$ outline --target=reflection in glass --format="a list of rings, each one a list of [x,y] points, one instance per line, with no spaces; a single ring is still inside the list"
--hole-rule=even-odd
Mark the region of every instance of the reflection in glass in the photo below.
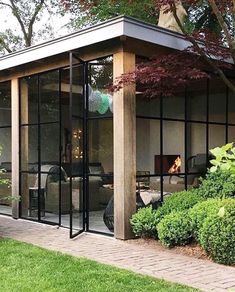
[[[185,91],[183,91],[178,93],[175,96],[163,97],[163,116],[164,118],[183,119],[185,118]]]
[[[38,171],[38,126],[31,125],[29,126],[22,126],[21,129],[21,170],[25,171],[36,172]]]
[[[217,125],[209,125],[209,149],[215,148],[216,147],[220,147],[226,143],[226,127],[224,124],[223,126]]]
[[[187,116],[188,120],[197,121],[206,121],[206,117],[207,109],[206,111],[207,105],[207,80],[202,80],[204,81],[192,82],[190,85],[187,89]]]
[[[1,127],[6,126],[10,126],[11,124],[11,83],[9,82],[3,82],[1,83],[0,84],[0,125]]]
[[[0,186],[0,213],[5,214],[9,214],[9,216],[12,212],[11,207],[11,201],[9,198],[11,195],[11,142],[11,128],[9,127],[7,128],[0,128],[1,145],[0,168],[0,179],[5,181],[5,183],[1,183]]]
[[[141,119],[137,118],[136,131],[136,143],[137,161],[136,159],[137,167],[137,171],[149,171],[149,173],[154,174],[154,173],[159,174],[160,172],[158,168],[157,157],[160,157],[160,121],[156,120],[146,119]]]
[[[89,117],[101,116],[99,117],[108,116],[112,117],[113,107],[113,99],[110,93],[108,88],[112,85],[113,81],[113,61],[112,57],[106,57],[108,58],[96,60],[89,63],[89,90],[88,94],[89,104]]]
[[[228,123],[230,123],[235,124],[235,93],[234,93],[230,91],[229,90],[228,101]]]
[[[209,102],[209,121],[212,122],[221,122],[225,123],[226,121],[226,88],[224,83],[219,79],[214,78],[210,81]]]
[[[40,107],[40,121],[41,123],[59,121],[59,71],[57,70],[58,71],[54,71],[40,75]]]
[[[154,117],[160,117],[160,97],[152,99],[147,98],[139,93],[137,91],[136,98],[136,114],[137,116]]]
[[[228,129],[228,141],[229,143],[233,142],[235,146],[235,126],[229,126]]]

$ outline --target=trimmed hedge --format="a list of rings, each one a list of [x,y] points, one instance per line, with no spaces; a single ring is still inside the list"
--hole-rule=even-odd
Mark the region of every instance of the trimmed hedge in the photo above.
[[[204,199],[193,190],[191,191],[185,191],[174,193],[171,196],[167,197],[163,204],[163,206],[159,208],[159,212],[161,215],[163,217],[173,212],[185,211],[191,208],[196,204],[199,202],[203,201]]]
[[[216,262],[229,265],[235,265],[235,200],[225,201],[223,205],[216,214],[209,215],[206,219],[200,231],[199,237],[199,241],[201,245],[209,256]]]
[[[132,217],[130,221],[133,231],[136,236],[138,236],[146,238],[150,237],[157,238],[157,232],[156,227],[159,222],[160,222],[161,218],[159,215],[159,211],[158,213],[157,211],[152,209],[152,206],[148,207],[147,207],[139,209]]]
[[[231,204],[235,201],[231,198],[223,200],[219,199],[209,199],[205,201],[199,203],[189,210],[189,216],[191,220],[192,224],[193,232],[195,239],[198,240],[199,232],[208,216],[213,215],[215,215],[224,204]]]
[[[230,172],[226,171],[217,171],[215,172],[209,172],[206,176],[205,178],[201,179],[201,183],[197,189],[195,189],[195,192],[201,197],[206,198],[204,199],[213,198],[223,198],[234,197],[235,187],[235,175]]]
[[[192,228],[190,219],[187,213],[188,212],[173,212],[170,214],[165,216],[160,222],[157,226],[157,230],[159,239],[162,244],[168,247],[172,247],[178,245],[185,245],[190,242],[193,236],[192,235]]]

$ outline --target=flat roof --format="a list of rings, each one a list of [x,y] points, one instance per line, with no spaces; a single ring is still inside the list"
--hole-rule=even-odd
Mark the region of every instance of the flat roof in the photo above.
[[[170,31],[170,30],[162,28],[158,26],[149,24],[131,17],[121,16],[81,30],[77,32],[70,34],[39,44],[6,55],[0,58],[0,71],[3,70],[8,69],[45,58],[91,45],[118,37],[124,36],[129,37],[147,42],[169,48],[180,50],[187,48],[190,44],[182,34]]]

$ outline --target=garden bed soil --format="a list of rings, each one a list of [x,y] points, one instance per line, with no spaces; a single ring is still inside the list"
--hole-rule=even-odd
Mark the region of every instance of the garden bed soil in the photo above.
[[[198,259],[202,259],[210,261],[212,260],[207,256],[205,252],[198,244],[194,242],[185,246],[179,246],[171,248],[170,249],[163,246],[161,244],[159,241],[152,239],[145,239],[137,238],[139,239],[129,240],[127,241],[128,243],[141,245],[142,246],[148,246],[148,247],[164,251],[166,251],[166,250],[171,252],[174,254],[179,254],[190,256]]]

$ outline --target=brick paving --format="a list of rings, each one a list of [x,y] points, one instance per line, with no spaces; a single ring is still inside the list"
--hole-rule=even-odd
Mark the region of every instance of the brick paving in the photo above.
[[[15,220],[9,217],[4,216],[0,216],[0,236],[6,237],[29,243],[52,250],[58,251],[75,256],[84,257],[103,263],[130,270],[139,273],[194,287],[204,291],[229,292],[235,291],[235,268],[216,264],[206,260],[202,260],[179,254],[174,254],[167,250],[156,247],[137,244],[133,241],[124,242],[112,238],[99,235],[85,233],[72,240],[68,238],[69,234],[68,229],[53,227],[55,226],[45,225],[23,220]]]

